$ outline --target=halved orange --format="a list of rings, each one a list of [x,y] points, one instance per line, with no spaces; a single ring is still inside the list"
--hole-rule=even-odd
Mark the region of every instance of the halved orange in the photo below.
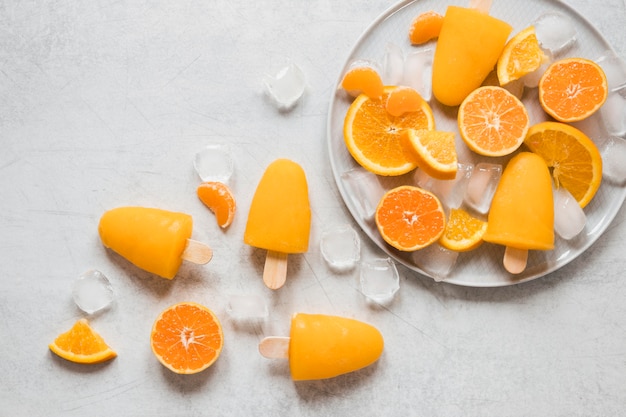
[[[50,350],[59,356],[69,361],[78,363],[91,364],[103,362],[112,359],[118,355],[107,345],[102,337],[91,328],[87,320],[83,318],[77,321],[70,330],[59,335],[49,346]]]
[[[541,156],[546,162],[550,170],[556,186],[566,188],[578,202],[581,207],[585,207],[595,195],[601,183],[602,177],[602,161],[600,153],[595,144],[581,131],[567,124],[549,121],[537,124],[531,127],[525,140],[526,146],[533,152]]]
[[[423,130],[406,129],[405,134],[416,153],[418,167],[433,178],[447,180],[455,178],[458,166],[454,132],[450,132],[433,130]]]
[[[539,98],[541,105],[546,112],[555,119],[562,122],[571,122],[583,120],[591,115],[603,105],[608,96],[608,85],[606,75],[600,66],[594,62],[583,58],[568,58],[553,62],[546,70],[539,82]]]
[[[504,88],[497,86],[483,86],[470,93],[460,105],[458,113],[458,124],[461,137],[470,149],[479,154],[486,156],[502,156],[510,154],[519,148],[523,142],[530,125],[530,120],[526,109],[520,100]]]
[[[458,209],[454,208],[450,210],[450,214],[443,234],[438,242],[444,247],[451,250],[460,252],[472,250],[478,247],[482,242],[482,238],[487,228],[487,222],[479,219],[471,215],[463,209]]]
[[[418,111],[422,108],[424,100],[420,94],[414,89],[410,87],[405,87],[401,86],[389,92],[385,105],[387,112],[396,117],[403,115],[405,113]]]
[[[348,150],[357,163],[373,173],[384,176],[401,175],[415,169],[417,162],[410,144],[406,140],[402,131],[408,128],[417,129],[434,129],[435,123],[432,111],[427,102],[423,101],[419,110],[402,114],[396,117],[389,114],[386,108],[387,95],[400,87],[385,87],[382,99],[372,99],[363,93],[355,99],[348,110],[344,122],[344,139]]]
[[[403,251],[414,251],[425,247],[437,241],[443,233],[445,226],[445,216],[441,202],[434,194],[418,187],[405,185],[387,191],[378,204],[375,215],[375,220],[378,230],[385,241],[396,249]]]
[[[223,228],[228,227],[233,221],[236,210],[236,201],[230,189],[226,184],[219,182],[202,182],[197,189],[197,195],[200,200],[215,214],[218,225]]]
[[[152,351],[160,362],[166,367],[177,374],[193,374],[201,371],[212,365],[218,358],[222,350],[224,339],[221,324],[213,312],[204,306],[193,302],[182,302],[169,307],[160,314],[154,323],[150,337]]]
[[[530,26],[517,34],[508,41],[497,63],[497,73],[500,85],[505,85],[520,78],[525,75],[537,70],[543,63],[547,59],[541,48],[537,39],[534,26]]]
[[[428,11],[420,14],[412,21],[409,31],[409,40],[413,45],[417,45],[425,43],[433,39],[438,37],[442,27],[444,18],[442,15],[434,11]]]
[[[355,61],[345,73],[341,82],[341,87],[349,94],[355,97],[362,93],[372,98],[379,98],[382,96],[384,87],[381,76],[375,67],[363,61]]]

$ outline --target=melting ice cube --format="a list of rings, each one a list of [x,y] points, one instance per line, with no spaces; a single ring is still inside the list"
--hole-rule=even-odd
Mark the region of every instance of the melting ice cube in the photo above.
[[[596,62],[603,70],[607,78],[609,92],[626,86],[626,62],[623,60],[612,51],[607,51],[604,55],[597,59]]]
[[[603,164],[603,178],[610,182],[618,185],[622,185],[626,184],[626,140],[618,137],[609,137],[606,141],[600,148]]]
[[[109,306],[114,301],[114,294],[112,286],[107,277],[101,272],[97,270],[89,270],[78,277],[73,284],[72,293],[74,301],[79,308],[88,314],[92,314]]]
[[[350,225],[341,225],[325,231],[324,230],[320,242],[320,250],[326,262],[333,268],[340,270],[347,270],[353,268],[360,258],[360,239],[356,231]]]
[[[626,86],[620,89],[612,91],[609,94],[606,101],[600,109],[600,113],[606,130],[609,135],[620,136],[626,135]]]
[[[366,220],[371,220],[374,216],[377,205],[384,194],[385,190],[380,183],[376,175],[362,168],[358,167],[346,172],[341,175],[341,179],[346,185],[349,190],[349,193],[359,212],[362,218]]]
[[[534,23],[536,35],[541,47],[552,52],[555,55],[563,52],[574,44],[576,40],[576,31],[574,23],[570,17],[558,12],[550,12],[542,15],[536,19]]]
[[[414,178],[418,186],[432,192],[436,195],[446,209],[461,207],[474,166],[470,163],[459,163],[456,176],[453,180],[442,180],[431,178],[421,170],[416,171]]]
[[[401,48],[397,45],[389,42],[386,46],[385,53],[383,59],[383,83],[386,85],[401,85],[403,81],[404,67],[404,54]]]
[[[268,316],[268,308],[265,300],[263,297],[256,295],[231,295],[228,300],[227,313],[235,320],[254,320],[263,319]]]
[[[496,188],[502,173],[502,165],[489,163],[478,163],[473,170],[469,180],[465,197],[465,202],[471,207],[478,212],[484,214],[488,212]]]
[[[434,280],[439,282],[445,280],[450,274],[454,268],[458,257],[458,252],[449,250],[436,243],[434,243],[422,249],[415,251],[412,256],[414,263],[426,273],[433,277]]]
[[[399,289],[399,275],[395,263],[389,258],[381,258],[379,259],[371,259],[361,262],[360,280],[361,290],[364,295],[375,302],[384,303],[389,302]]]
[[[554,203],[554,229],[558,235],[567,240],[571,239],[578,235],[584,228],[586,224],[586,216],[583,210],[573,196],[563,187],[553,189]]]
[[[432,68],[434,56],[434,48],[428,48],[416,51],[409,54],[405,57],[403,85],[410,87],[417,91],[426,101],[430,101],[432,96],[431,82],[432,74]]]
[[[304,73],[296,64],[292,63],[281,69],[275,76],[266,75],[263,80],[266,92],[280,109],[287,110],[293,107],[301,97],[304,92],[306,84]]]
[[[230,179],[233,173],[234,167],[233,159],[229,145],[225,144],[210,144],[196,154],[194,161],[194,167],[198,175],[202,181],[215,181],[225,183]]]

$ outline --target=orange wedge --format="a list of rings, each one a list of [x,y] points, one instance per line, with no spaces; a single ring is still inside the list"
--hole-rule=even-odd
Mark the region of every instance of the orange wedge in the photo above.
[[[500,85],[505,85],[522,77],[538,69],[546,59],[537,39],[534,26],[530,26],[517,34],[508,41],[497,63],[497,73]]]
[[[78,363],[89,364],[93,364],[103,362],[118,356],[105,342],[103,338],[92,329],[86,319],[79,319],[70,330],[59,335],[49,346],[50,350],[59,356],[69,361]]]
[[[444,232],[439,241],[442,246],[450,250],[461,252],[476,249],[482,242],[482,238],[487,228],[487,222],[481,220],[472,216],[463,209],[451,209],[450,214]]]
[[[408,129],[404,132],[416,153],[418,167],[433,178],[446,180],[455,178],[458,165],[455,141],[455,134],[451,132],[432,130],[420,130]]]
[[[415,89],[408,87],[399,87],[389,92],[385,105],[387,112],[394,117],[398,117],[406,113],[420,111],[423,105],[424,100],[420,94]]]
[[[533,152],[541,156],[546,162],[551,171],[552,176],[556,186],[567,189],[583,208],[592,200],[600,186],[602,177],[602,161],[600,153],[595,144],[581,131],[567,124],[556,122],[542,122],[531,127],[525,140],[526,146]]]
[[[356,61],[345,73],[341,82],[341,87],[352,96],[356,97],[362,93],[371,98],[380,98],[383,93],[383,84],[382,79],[378,71],[373,66],[361,61]]]
[[[355,160],[366,169],[376,174],[386,176],[401,175],[415,169],[417,161],[411,146],[402,133],[404,129],[434,129],[435,123],[431,108],[426,101],[422,101],[420,109],[416,111],[405,113],[400,116],[392,116],[386,109],[386,103],[389,93],[401,87],[385,87],[382,99],[372,99],[364,94],[357,97],[350,106],[344,120],[344,139],[347,149]]]
[[[462,138],[469,148],[480,155],[489,156],[502,156],[510,154],[519,148],[523,142],[529,127],[530,121],[527,111],[520,100],[504,88],[496,86],[483,86],[471,92],[460,105],[458,113],[458,126]]]
[[[218,225],[223,228],[228,227],[233,221],[236,210],[236,201],[231,191],[227,185],[220,182],[204,182],[197,187],[197,195],[200,200],[215,214]]]
[[[409,31],[409,40],[414,45],[420,45],[438,37],[443,23],[444,17],[438,13],[433,11],[429,11],[419,14],[412,22]]]

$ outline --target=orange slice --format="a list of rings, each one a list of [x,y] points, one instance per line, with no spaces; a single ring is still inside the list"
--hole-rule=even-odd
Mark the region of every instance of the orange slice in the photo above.
[[[602,177],[602,162],[600,152],[594,143],[581,131],[567,124],[556,122],[542,122],[531,127],[525,140],[526,146],[533,152],[541,156],[546,162],[549,167],[556,186],[566,188],[578,202],[584,208],[592,199],[600,186]]]
[[[236,210],[236,201],[231,191],[227,185],[220,182],[204,182],[197,187],[197,195],[200,200],[215,214],[218,225],[223,228],[228,227],[233,221]]]
[[[471,215],[462,209],[451,209],[450,214],[444,232],[439,241],[442,246],[451,250],[461,252],[476,249],[482,242],[482,238],[487,228],[487,222],[481,220]]]
[[[433,11],[429,11],[419,14],[412,22],[409,31],[409,40],[414,45],[422,44],[438,37],[444,20],[444,17],[438,13]]]
[[[538,69],[546,59],[537,39],[534,26],[530,26],[517,34],[508,41],[497,63],[497,73],[500,85],[505,85],[522,77]]]
[[[218,359],[223,347],[223,334],[221,324],[212,311],[202,305],[191,302],[182,302],[169,307],[160,314],[153,325],[150,338],[152,351],[160,362],[166,367],[177,374],[192,374],[197,373],[209,367]]]
[[[529,128],[530,120],[526,109],[520,100],[504,88],[496,86],[483,86],[471,92],[460,105],[458,113],[458,123],[461,137],[470,149],[479,154],[486,156],[502,156],[510,154],[519,148],[523,142]]]
[[[371,99],[366,95],[362,94],[355,99],[348,110],[344,122],[344,139],[348,150],[357,163],[373,173],[384,176],[401,175],[415,169],[417,162],[410,144],[406,140],[402,131],[408,128],[417,129],[434,129],[435,123],[432,111],[427,102],[423,100],[419,111],[405,113],[400,116],[393,116],[387,112],[385,103],[389,94],[400,87],[385,87],[382,99]]]
[[[458,164],[455,142],[455,134],[450,132],[431,130],[420,130],[408,129],[404,132],[416,153],[418,167],[433,178],[446,180],[455,178],[457,170]]]
[[[415,251],[436,242],[442,236],[445,226],[445,216],[442,205],[435,195],[418,187],[410,186],[400,186],[386,192],[378,204],[375,215],[375,220],[378,230],[385,241],[396,249],[403,251]]]
[[[384,86],[380,74],[373,66],[361,61],[355,61],[346,72],[341,82],[341,87],[349,93],[350,95],[355,97],[362,93],[363,93],[372,98],[379,98],[382,96]]]
[[[50,350],[59,356],[69,361],[78,363],[91,364],[103,362],[118,356],[105,342],[103,338],[92,329],[86,319],[79,319],[70,330],[59,335],[49,346]]]
[[[599,65],[589,60],[581,58],[570,58],[557,61],[551,64],[546,70],[539,82],[539,99],[542,107],[549,115],[562,122],[580,121],[588,117],[600,108],[606,100],[608,95],[608,86],[605,74]]]
[[[415,89],[408,87],[399,87],[392,90],[387,96],[385,104],[386,109],[389,114],[395,117],[399,117],[405,113],[418,111],[422,108],[424,100],[420,94]]]

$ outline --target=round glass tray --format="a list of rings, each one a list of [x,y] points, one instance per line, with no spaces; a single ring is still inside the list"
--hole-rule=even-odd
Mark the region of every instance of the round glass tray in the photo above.
[[[444,282],[473,287],[494,287],[516,284],[541,277],[562,267],[580,255],[600,237],[615,217],[626,196],[626,188],[603,181],[598,193],[585,209],[587,223],[584,230],[572,240],[564,240],[555,235],[555,248],[550,251],[530,251],[526,271],[516,276],[505,271],[502,265],[504,247],[486,243],[473,251],[460,253]],[[442,279],[417,266],[414,253],[399,251],[386,244],[380,236],[372,217],[363,212],[361,197],[355,191],[354,182],[360,168],[346,149],[343,138],[343,121],[351,100],[339,90],[332,98],[329,110],[327,127],[329,154],[334,177],[343,200],[354,219],[373,242],[395,260],[413,271],[437,279]],[[353,60],[368,59],[382,63],[387,44],[393,44],[401,48],[405,54],[424,48],[435,48],[433,43],[417,47],[409,44],[408,31],[411,22],[418,14],[432,9],[442,14],[452,1],[415,0],[401,2],[388,10],[375,20],[359,39],[349,55],[337,81],[338,87],[342,75]],[[511,0],[499,0],[494,2],[490,14],[513,25],[512,35],[529,26],[536,19],[546,13],[555,12],[568,16],[573,22],[577,31],[575,43],[557,58],[569,56],[585,57],[594,60],[613,50],[593,25],[567,5],[553,0],[530,0],[522,2]],[[438,129],[458,132],[455,113],[441,106],[433,98],[430,102]],[[537,100],[536,91],[528,88],[522,99],[531,117],[531,125],[547,119]],[[469,151],[457,134],[457,149],[460,163],[473,163],[486,162],[506,164],[508,158],[496,159],[481,157]],[[384,191],[403,184],[415,184],[414,173],[396,177],[374,177]],[[593,124],[593,120],[576,127],[584,131]],[[595,120],[602,119],[594,115]],[[585,132],[594,138],[591,132]]]

